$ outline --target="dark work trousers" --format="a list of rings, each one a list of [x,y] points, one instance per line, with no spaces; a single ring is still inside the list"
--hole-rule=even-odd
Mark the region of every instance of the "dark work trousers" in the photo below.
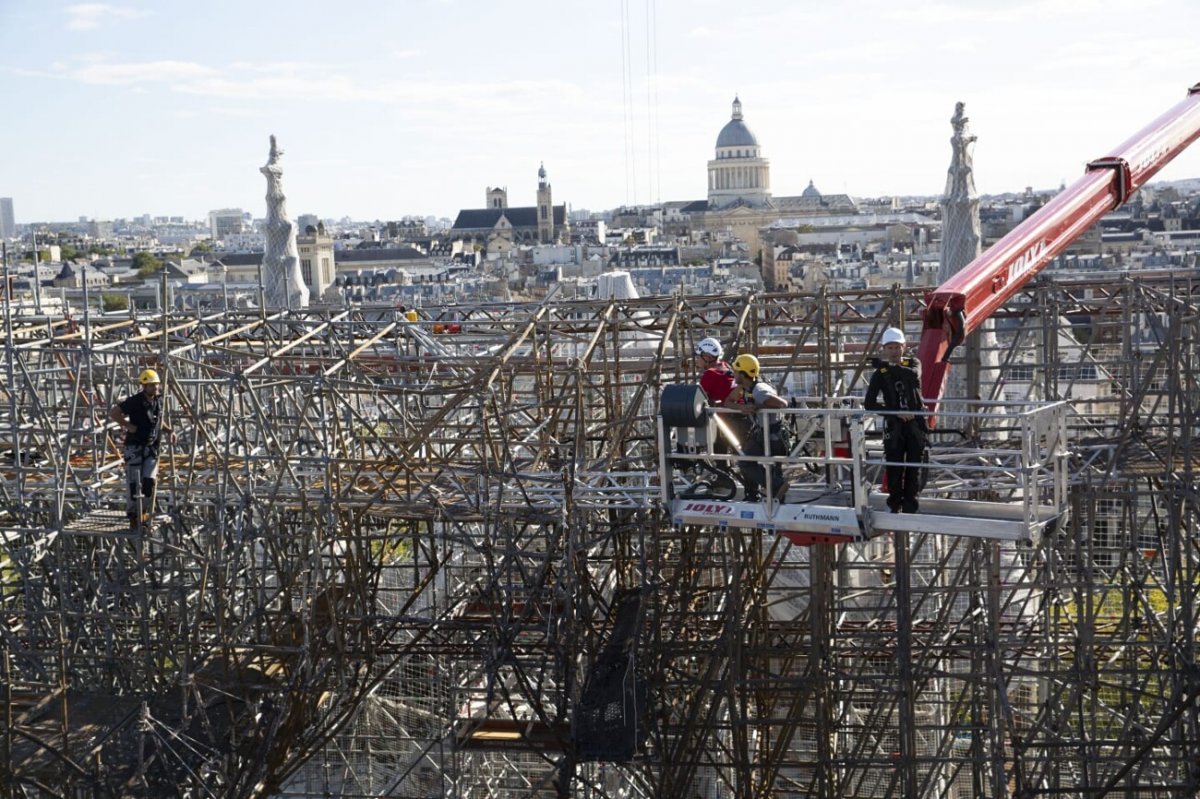
[[[127,515],[134,517],[141,513],[152,513],[151,504],[154,498],[158,458],[157,447],[136,444],[126,445],[124,452],[129,493],[127,499]]]
[[[886,460],[892,463],[902,463],[917,464],[921,462],[926,443],[926,437],[921,421],[916,419],[905,422],[893,417],[886,426],[884,438],[884,451]],[[921,488],[921,469],[917,466],[887,465],[886,470],[889,498],[889,502],[899,503],[905,500],[915,500]]]
[[[747,461],[739,462],[745,487],[747,501],[757,501],[761,494],[763,487],[767,482],[766,464]],[[756,424],[749,432],[743,445],[743,453],[748,456],[756,457],[764,455],[763,430]],[[775,426],[771,432],[769,442],[771,456],[787,455],[787,451],[781,431]],[[784,484],[781,464],[772,464],[768,494],[774,495]]]

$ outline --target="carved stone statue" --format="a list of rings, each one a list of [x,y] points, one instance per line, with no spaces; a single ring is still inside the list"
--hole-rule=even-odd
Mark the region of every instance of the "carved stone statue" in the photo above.
[[[295,224],[289,219],[286,208],[286,199],[281,184],[282,170],[279,161],[284,151],[277,147],[275,135],[271,135],[269,157],[267,164],[259,170],[267,179],[267,194],[266,239],[262,270],[264,301],[268,308],[280,308],[299,309],[308,307],[309,291],[305,283],[298,256]]]

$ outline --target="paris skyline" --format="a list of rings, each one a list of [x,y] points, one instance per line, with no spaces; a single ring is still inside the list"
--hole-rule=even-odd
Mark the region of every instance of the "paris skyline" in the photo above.
[[[0,128],[0,195],[14,197],[18,221],[127,217],[147,212],[198,219],[217,207],[261,208],[269,134],[279,136],[291,212],[393,219],[409,214],[452,216],[461,208],[481,207],[486,186],[506,186],[515,205],[532,203],[538,166],[545,163],[558,202],[594,209],[705,197],[706,162],[736,94],[770,164],[774,194],[798,194],[811,179],[822,192],[857,196],[938,195],[944,187],[954,103],[963,100],[976,137],[975,178],[980,193],[1057,188],[1175,103],[1200,79],[1200,56],[1188,39],[1200,20],[1200,7],[1178,0],[1154,0],[1136,7],[1103,0],[1036,0],[999,7],[960,1],[799,3],[626,0],[608,4],[485,3],[424,0],[403,4],[360,2],[339,10],[307,0],[286,4],[17,2],[0,4],[0,73],[5,80],[9,123]],[[1192,147],[1158,175],[1158,181],[1200,177],[1200,148]]]

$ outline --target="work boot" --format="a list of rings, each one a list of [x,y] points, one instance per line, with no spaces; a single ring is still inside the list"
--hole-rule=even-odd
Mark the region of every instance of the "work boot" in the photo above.
[[[900,496],[889,495],[887,499],[887,506],[892,513],[896,513],[900,512],[903,500]]]
[[[917,498],[905,498],[902,503],[902,511],[905,513],[917,513],[919,510],[919,504]]]

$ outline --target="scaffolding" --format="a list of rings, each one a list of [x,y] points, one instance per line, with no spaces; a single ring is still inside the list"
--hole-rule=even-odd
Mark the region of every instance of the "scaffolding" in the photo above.
[[[869,349],[889,323],[917,328],[923,295],[903,289],[429,307],[416,322],[391,307],[64,318],[5,315],[4,381],[0,405],[0,663],[4,682],[0,796],[579,797],[594,799],[824,797],[1193,796],[1200,788],[1194,749],[1200,732],[1197,644],[1196,373],[1200,328],[1197,275],[1169,275],[1043,276],[996,313],[997,368],[982,372],[988,395],[961,400],[965,419],[988,419],[996,404],[1066,404],[1068,514],[1037,537],[986,538],[895,529],[855,543],[800,546],[770,529],[675,522],[661,498],[658,408],[664,386],[696,382],[693,344],[707,334],[760,357],[766,377],[821,410],[864,389]],[[148,365],[161,371],[176,442],[162,449],[157,516],[148,528],[128,530],[119,442],[106,412]],[[996,449],[996,431],[1016,421],[940,426],[933,443],[947,466]],[[951,493],[984,506],[1002,499],[986,479],[955,483]]]

